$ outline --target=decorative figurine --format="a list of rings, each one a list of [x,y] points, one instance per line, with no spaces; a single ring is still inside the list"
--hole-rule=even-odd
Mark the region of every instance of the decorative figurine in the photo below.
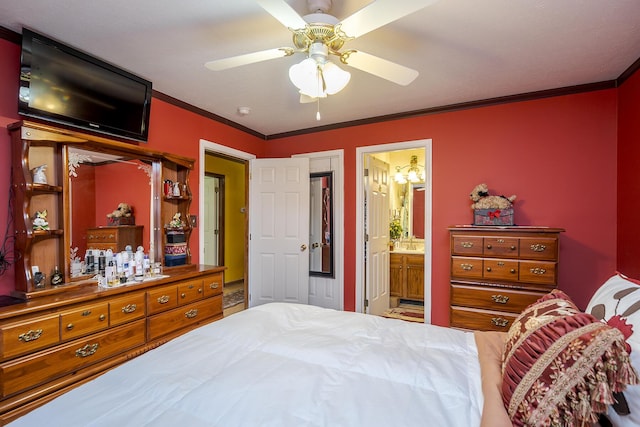
[[[179,213],[174,214],[173,218],[172,219],[169,223],[169,227],[172,228],[180,228],[184,227],[185,223],[181,220],[181,213],[177,212]]]
[[[49,225],[47,221],[47,211],[46,209],[42,211],[37,211],[35,217],[33,221],[33,230],[36,231],[43,231],[50,230]]]
[[[176,197],[180,197],[181,196],[180,187],[180,183],[178,182],[174,182],[173,185],[173,192],[172,196]]]
[[[47,184],[47,179],[45,173],[47,166],[48,165],[44,164],[31,169],[33,183],[40,184]]]

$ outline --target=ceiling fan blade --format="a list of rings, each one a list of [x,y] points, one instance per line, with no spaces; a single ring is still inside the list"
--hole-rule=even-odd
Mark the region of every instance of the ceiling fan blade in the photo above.
[[[242,55],[215,60],[205,63],[205,67],[214,71],[218,71],[268,60],[288,56],[294,53],[293,49],[289,48],[275,48],[272,49],[245,54]]]
[[[341,28],[347,36],[356,38],[387,24],[417,11],[437,1],[438,0],[376,0],[366,6],[345,19],[341,23]]]
[[[410,84],[420,73],[415,70],[361,51],[350,51],[344,62],[348,65],[403,86]]]
[[[295,30],[304,28],[307,24],[301,16],[284,0],[257,0],[257,3],[270,14],[279,21],[286,27]]]

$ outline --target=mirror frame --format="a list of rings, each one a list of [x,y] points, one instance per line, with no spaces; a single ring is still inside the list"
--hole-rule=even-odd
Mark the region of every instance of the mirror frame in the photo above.
[[[327,172],[315,172],[310,174],[310,187],[311,185],[311,180],[315,178],[327,178],[327,201],[323,201],[323,205],[327,210],[329,234],[329,256],[329,266],[328,271],[315,271],[311,270],[311,261],[309,265],[309,276],[317,277],[334,278],[335,276],[335,266],[334,257],[335,249],[333,244],[334,240],[334,200],[333,196],[334,192],[333,183],[333,171]],[[310,243],[309,259],[311,259],[314,248],[313,247],[314,243]]]

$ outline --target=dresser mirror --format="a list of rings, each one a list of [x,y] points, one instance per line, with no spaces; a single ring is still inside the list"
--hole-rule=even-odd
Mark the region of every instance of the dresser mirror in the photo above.
[[[134,252],[137,244],[142,244],[145,253],[154,253],[156,247],[153,230],[155,226],[153,213],[159,209],[153,195],[155,194],[153,173],[160,168],[159,161],[105,150],[94,151],[85,147],[67,146],[69,222],[69,264],[72,270],[71,280],[87,278],[76,266],[83,260],[88,249],[104,249],[96,244],[93,231],[101,227],[106,227],[110,230],[102,235],[106,238],[113,235],[110,231],[119,231],[115,227],[141,230],[141,241],[137,242],[126,234],[129,241],[123,242],[131,245]]]
[[[333,172],[310,173],[310,253],[309,272],[310,276],[334,277],[334,251],[332,243],[333,241],[333,184],[332,180],[333,176]]]

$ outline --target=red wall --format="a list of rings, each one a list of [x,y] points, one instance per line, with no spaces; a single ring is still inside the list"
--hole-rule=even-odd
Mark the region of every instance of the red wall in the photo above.
[[[618,255],[618,270],[634,278],[640,278],[640,179],[638,167],[640,163],[640,72],[636,72],[633,76],[621,85],[619,89],[618,126],[618,197],[617,201],[618,217],[618,231],[617,235]]]
[[[498,194],[517,194],[515,221],[521,225],[543,225],[566,228],[561,240],[560,287],[574,297],[583,308],[593,292],[616,268],[617,162],[618,89],[602,91],[473,109],[335,130],[265,142],[245,133],[153,98],[148,148],[198,158],[200,138],[265,157],[287,157],[295,153],[345,148],[345,309],[352,310],[355,306],[355,182],[356,147],[427,138],[433,139],[433,323],[448,324],[449,278],[447,225],[471,222],[468,193],[477,184],[484,181]],[[17,119],[16,104],[19,48],[4,40],[0,40],[0,120],[0,127]],[[8,135],[0,132],[0,188],[8,188],[9,150]],[[191,185],[194,197],[190,212],[197,215],[198,203],[198,163],[191,175]],[[0,275],[0,293],[7,293],[13,286],[13,271]],[[621,97],[637,97],[637,75],[632,89],[621,88]],[[7,193],[0,189],[0,206],[7,202]],[[620,122],[628,127],[631,120],[620,115]],[[0,212],[0,224],[6,224],[6,212]],[[192,244],[198,245],[197,232],[192,238]],[[636,229],[630,221],[625,226]]]
[[[471,223],[469,192],[478,183],[485,182],[498,194],[516,194],[515,211],[515,224],[561,227],[566,229],[561,238],[559,286],[574,298],[581,307],[585,307],[591,294],[616,269],[616,89],[480,108],[324,132],[269,142],[271,156],[282,157],[301,152],[345,148],[345,308],[355,307],[355,198],[355,147],[428,138],[433,139],[433,255],[432,259],[433,321],[438,324],[448,324],[449,277],[449,249],[447,225]]]

